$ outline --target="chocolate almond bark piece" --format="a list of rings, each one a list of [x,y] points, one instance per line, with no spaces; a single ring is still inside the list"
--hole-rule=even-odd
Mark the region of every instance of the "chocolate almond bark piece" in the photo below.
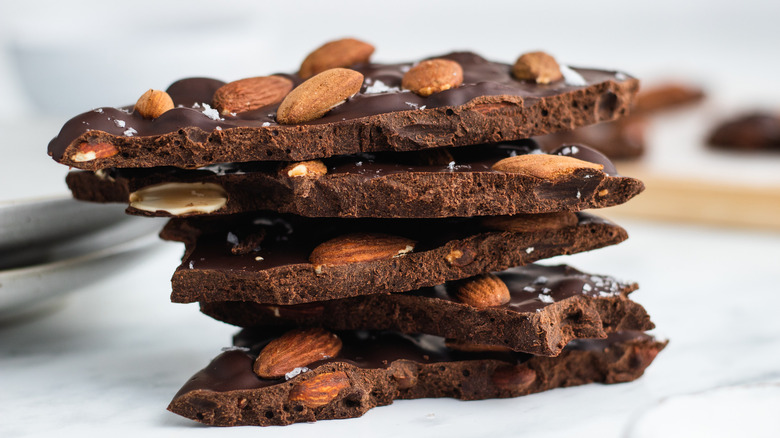
[[[245,215],[224,220],[203,218],[171,219],[160,235],[165,239],[185,242],[186,252],[172,279],[172,302],[248,301],[271,304],[295,304],[379,293],[408,291],[521,265],[558,255],[576,253],[619,243],[627,238],[625,229],[584,212],[509,217],[392,220],[388,219],[315,219],[269,214]]]
[[[452,339],[457,342],[496,345],[536,355],[555,356],[571,341],[578,338],[605,338],[609,332],[632,330],[646,331],[654,327],[642,306],[629,300],[627,295],[637,288],[636,284],[622,282],[607,276],[586,274],[566,265],[554,266],[531,265],[498,273],[496,278],[509,289],[509,302],[482,308],[464,302],[458,291],[469,282],[459,281],[406,293],[382,294],[290,306],[266,305],[248,302],[223,302],[201,303],[201,311],[208,316],[237,326],[259,328],[279,327],[320,326],[333,330],[372,329],[393,330],[405,333],[424,333]]]
[[[224,352],[189,380],[175,396],[167,408],[172,412],[205,424],[221,426],[252,425],[283,425],[327,419],[359,417],[371,408],[390,404],[396,399],[413,399],[431,397],[449,397],[465,400],[516,397],[558,388],[594,383],[616,383],[632,381],[640,376],[666,344],[640,332],[620,332],[602,340],[580,340],[569,344],[560,356],[553,358],[506,352],[463,352],[446,348],[443,339],[428,335],[402,335],[391,332],[338,332],[344,346],[338,356],[311,364],[279,379],[261,379],[252,370],[259,351],[274,337],[266,331],[259,335],[243,331],[237,338],[238,347]]]
[[[364,63],[350,66],[366,78],[359,92],[321,118],[301,124],[280,125],[276,118],[278,103],[233,115],[220,113],[213,105],[213,94],[224,82],[203,78],[185,79],[172,84],[167,90],[177,107],[154,119],[146,119],[129,108],[100,108],[77,116],[66,123],[48,147],[49,155],[62,164],[88,170],[167,166],[195,168],[218,163],[260,161],[298,161],[365,152],[418,150],[435,147],[472,145],[522,139],[614,119],[626,114],[638,89],[638,80],[619,72],[566,67],[564,79],[547,84],[514,79],[509,64],[488,61],[473,53],[463,52],[436,57],[457,62],[463,68],[463,84],[425,97],[400,89],[403,75],[414,63],[386,64]],[[295,74],[280,76],[290,79],[296,87],[303,81]]]
[[[202,184],[214,185],[224,192],[223,202],[214,205],[215,209],[185,210],[189,214],[223,215],[249,211],[268,210],[314,217],[394,217],[399,218],[460,217],[567,211],[607,207],[623,203],[643,190],[643,184],[635,179],[618,175],[609,159],[586,146],[578,145],[552,151],[551,155],[564,155],[582,160],[581,167],[570,173],[545,178],[537,176],[543,165],[534,173],[503,172],[492,167],[506,157],[541,153],[535,143],[527,140],[501,144],[439,149],[417,152],[354,155],[298,164],[280,163],[236,163],[212,166],[197,170],[166,168],[138,169],[111,169],[95,173],[82,171],[71,172],[66,179],[76,199],[100,202],[129,202],[128,213],[151,216],[172,216],[180,205],[203,201]],[[170,200],[149,205],[141,200],[150,190],[167,191]],[[601,170],[586,167],[593,163],[603,166]]]

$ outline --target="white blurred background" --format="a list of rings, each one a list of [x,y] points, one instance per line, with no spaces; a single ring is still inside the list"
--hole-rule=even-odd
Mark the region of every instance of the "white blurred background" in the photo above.
[[[511,62],[523,51],[542,48],[570,65],[617,67],[647,79],[685,77],[701,83],[718,96],[742,104],[777,105],[780,44],[780,2],[755,0],[735,2],[698,0],[608,1],[437,1],[396,0],[382,3],[352,0],[323,2],[295,0],[275,1],[194,1],[166,2],[147,0],[120,3],[90,0],[3,2],[0,18],[0,95],[5,96],[0,115],[5,120],[24,118],[41,111],[66,118],[94,107],[132,104],[146,88],[164,88],[175,79],[202,74],[228,81],[278,71],[294,71],[307,53],[325,41],[344,36],[355,36],[376,45],[375,61],[407,60],[458,49],[473,49],[493,59]]]

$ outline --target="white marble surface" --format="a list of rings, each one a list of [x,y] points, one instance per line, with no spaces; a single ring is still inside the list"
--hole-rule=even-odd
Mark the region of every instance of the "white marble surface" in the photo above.
[[[780,256],[780,235],[773,234],[631,222],[623,224],[632,236],[624,244],[588,253],[555,259],[583,269],[639,281],[642,288],[633,296],[650,311],[659,335],[670,338],[670,343],[639,381],[616,385],[594,385],[565,389],[514,399],[465,402],[445,399],[396,402],[393,406],[373,409],[362,418],[263,429],[245,428],[224,429],[203,427],[165,411],[165,407],[180,385],[229,343],[233,328],[200,315],[195,305],[176,305],[168,301],[170,275],[182,252],[178,244],[159,243],[144,266],[136,266],[100,284],[80,290],[47,315],[0,325],[0,436],[83,437],[106,431],[117,437],[197,436],[299,436],[303,433],[315,433],[319,436],[343,436],[345,432],[359,436],[440,436],[509,435],[605,437],[634,436],[698,436],[697,431],[708,431],[711,437],[735,427],[750,427],[750,436],[776,436],[778,425],[777,413],[780,403],[777,386],[761,386],[780,382],[780,297],[776,281]],[[734,398],[710,389],[746,385],[752,387],[733,391]],[[669,403],[691,412],[690,416],[667,407]],[[760,401],[763,409],[747,409],[751,401]],[[720,410],[740,416],[707,415]],[[673,396],[690,395],[678,402]]]

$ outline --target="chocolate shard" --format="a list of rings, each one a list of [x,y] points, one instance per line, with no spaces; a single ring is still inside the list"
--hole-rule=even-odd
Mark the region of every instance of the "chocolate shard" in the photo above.
[[[149,188],[179,187],[183,184],[216,184],[227,194],[224,206],[213,211],[187,214],[222,215],[252,211],[267,210],[313,217],[385,217],[408,218],[457,217],[571,211],[612,206],[623,203],[643,190],[643,184],[635,179],[618,175],[609,159],[585,146],[577,145],[578,153],[569,156],[604,166],[603,170],[585,169],[548,178],[522,173],[509,173],[493,170],[491,166],[504,158],[541,152],[534,142],[526,140],[511,143],[428,150],[447,156],[437,164],[430,164],[431,155],[418,152],[356,155],[325,160],[327,171],[324,175],[295,177],[279,171],[279,163],[233,163],[192,170],[165,168],[139,169],[112,169],[96,173],[81,171],[70,172],[66,180],[76,199],[98,202],[129,202]],[[164,204],[158,203],[151,207],[131,201],[128,213],[149,216],[171,216],[175,206],[187,203],[176,190],[169,190],[171,208],[166,210]],[[194,203],[199,199],[195,193],[190,195]],[[563,155],[560,149],[552,155]]]
[[[217,163],[257,161],[297,161],[365,152],[419,150],[433,147],[470,145],[515,140],[615,119],[627,113],[638,88],[638,81],[620,72],[576,68],[563,80],[544,85],[512,78],[510,65],[488,61],[473,53],[453,53],[438,57],[456,61],[462,66],[464,81],[460,86],[425,97],[401,90],[401,79],[411,63],[391,64],[359,64],[351,67],[366,77],[360,92],[319,119],[302,124],[280,125],[276,119],[277,104],[234,115],[223,115],[211,107],[214,81],[203,79],[180,80],[172,96],[177,107],[154,119],[145,119],[129,109],[101,108],[79,115],[68,121],[49,145],[49,155],[62,164],[88,170],[167,166],[195,168]],[[283,75],[298,85],[302,80],[295,75]]]
[[[531,265],[498,273],[498,277],[508,288],[511,298],[506,304],[481,308],[461,302],[456,298],[460,281],[407,293],[381,294],[291,306],[266,305],[248,302],[223,302],[201,303],[201,311],[208,316],[237,326],[255,328],[311,326],[320,326],[333,330],[369,329],[431,334],[451,339],[459,343],[495,345],[536,355],[555,356],[572,340],[580,338],[604,338],[610,332],[630,330],[646,331],[654,327],[642,306],[628,299],[627,295],[636,288],[636,284],[625,283],[607,276],[587,274],[565,265],[555,266]]]
[[[185,242],[185,256],[172,278],[172,301],[180,302],[248,301],[271,304],[295,304],[379,293],[408,291],[521,265],[557,255],[576,253],[619,243],[628,237],[624,229],[607,221],[585,213],[559,213],[545,216],[533,215],[497,218],[398,219],[312,219],[271,214],[257,214],[232,217],[229,221],[203,218],[171,219],[160,235],[163,239]],[[240,254],[231,251],[248,235],[256,234],[261,228],[266,235],[256,251]],[[393,241],[393,235],[405,243],[388,251],[380,245]],[[309,261],[313,250],[319,246],[318,255],[325,254],[325,261]]]
[[[260,379],[251,370],[260,349],[270,340],[245,331],[239,335],[237,344],[244,347],[224,352],[189,380],[174,397],[168,408],[172,412],[205,424],[220,426],[253,425],[283,425],[327,419],[359,417],[371,408],[390,404],[396,399],[412,399],[432,397],[449,397],[465,400],[516,397],[558,388],[594,383],[616,383],[632,381],[640,376],[666,344],[640,332],[619,332],[603,340],[581,340],[570,343],[559,357],[552,358],[505,352],[462,352],[446,348],[442,338],[426,335],[402,335],[391,332],[338,332],[344,345],[339,356],[308,365],[303,372],[289,374],[289,379]]]

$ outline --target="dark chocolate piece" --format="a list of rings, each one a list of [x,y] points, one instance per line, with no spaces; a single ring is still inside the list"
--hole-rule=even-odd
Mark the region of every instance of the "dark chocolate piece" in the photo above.
[[[201,219],[172,219],[160,235],[165,239],[186,243],[186,253],[172,280],[174,302],[249,301],[272,304],[295,304],[379,293],[409,291],[487,272],[501,270],[562,254],[570,254],[616,244],[628,238],[625,230],[602,219],[582,213],[563,213],[547,217],[527,231],[515,232],[494,230],[485,225],[490,219],[469,218],[435,219],[307,219],[294,216],[282,217],[272,214],[233,216],[230,221]],[[315,246],[331,239],[348,234],[369,232],[384,233],[417,241],[412,253],[374,261],[316,266],[308,261]],[[236,254],[231,249],[262,230],[265,236],[259,247],[250,253]]]
[[[780,115],[757,112],[750,114],[744,115],[728,120],[717,126],[708,138],[709,145],[718,148],[740,150],[780,150]]]
[[[487,61],[474,53],[453,53],[442,57],[460,62],[465,79],[461,86],[425,97],[400,89],[402,75],[412,64],[359,64],[351,67],[365,75],[362,91],[314,122],[296,125],[278,125],[274,119],[278,104],[247,112],[223,117],[209,106],[214,80],[194,79],[175,83],[174,102],[178,107],[155,119],[145,119],[131,109],[101,108],[79,115],[67,122],[49,145],[49,153],[57,162],[83,169],[174,166],[184,168],[196,168],[217,163],[257,161],[296,161],[365,152],[418,150],[433,147],[470,145],[515,140],[614,119],[627,113],[638,87],[638,80],[619,72],[573,68],[567,79],[544,85],[515,80],[510,73],[511,65]],[[285,75],[298,85],[301,81],[296,75]],[[187,106],[192,102],[201,102],[195,107]]]
[[[205,424],[223,426],[248,425],[281,425],[326,419],[359,417],[374,406],[390,405],[395,399],[411,399],[431,397],[449,397],[465,400],[515,397],[557,388],[593,383],[616,383],[632,381],[640,376],[666,344],[639,332],[615,333],[605,340],[581,340],[571,343],[558,357],[552,358],[516,353],[482,352],[461,352],[446,348],[442,338],[426,335],[409,336],[392,333],[350,332],[339,333],[344,345],[338,357],[308,365],[308,370],[288,379],[261,379],[252,372],[253,363],[259,351],[270,339],[263,340],[243,331],[236,341],[249,349],[235,349],[224,352],[189,380],[174,397],[168,408],[172,412]]]
[[[314,217],[393,217],[400,218],[461,217],[566,211],[607,207],[623,203],[643,190],[643,184],[635,179],[618,176],[614,166],[605,156],[584,146],[571,147],[551,152],[558,154],[577,149],[576,158],[604,165],[603,172],[591,169],[554,179],[543,180],[535,176],[490,170],[494,163],[509,156],[540,152],[531,140],[511,143],[435,150],[440,156],[437,164],[423,164],[422,160],[429,158],[418,152],[404,153],[365,154],[325,159],[328,174],[315,177],[291,177],[279,170],[279,163],[237,163],[212,166],[198,170],[167,168],[137,169],[111,169],[95,173],[84,171],[71,172],[66,179],[76,199],[100,202],[127,202],[133,193],[146,187],[174,183],[211,183],[222,187],[228,196],[225,205],[208,215],[220,215],[262,210],[268,210]],[[171,216],[170,212],[131,204],[127,213],[150,216]]]
[[[610,332],[629,330],[646,331],[654,327],[643,307],[628,299],[627,295],[636,289],[636,284],[624,283],[610,277],[587,274],[565,265],[557,266],[530,265],[497,274],[510,290],[511,300],[502,306],[475,308],[456,299],[457,281],[408,293],[382,294],[290,306],[278,306],[244,302],[201,303],[201,312],[218,320],[242,327],[277,327],[320,326],[333,330],[372,329],[394,330],[406,333],[422,333],[446,337],[459,342],[496,345],[536,355],[555,356],[574,338],[603,338]]]
[[[694,85],[675,82],[665,82],[643,89],[637,94],[635,104],[632,114],[639,114],[644,115],[650,113],[655,113],[673,109],[700,102],[705,96],[704,90]]]

